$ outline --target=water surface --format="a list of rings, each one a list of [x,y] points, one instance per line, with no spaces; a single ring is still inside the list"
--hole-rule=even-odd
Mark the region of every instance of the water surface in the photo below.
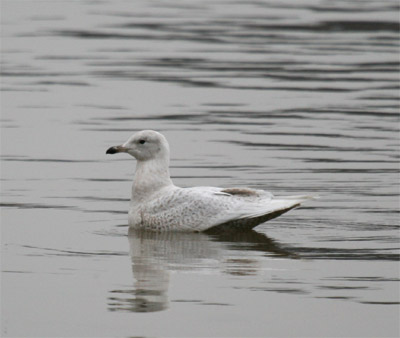
[[[399,44],[398,3],[394,1],[229,1],[59,1],[55,2],[6,0],[2,1],[1,129],[2,335],[6,337],[60,336],[73,337],[109,337],[290,336],[394,337],[399,335],[399,137]],[[134,131],[152,128],[165,134],[171,145],[171,175],[178,186],[208,185],[267,189],[276,195],[317,194],[322,198],[258,227],[251,233],[232,235],[127,233],[127,211],[135,160],[123,155],[111,157],[105,155],[106,148],[124,142]]]

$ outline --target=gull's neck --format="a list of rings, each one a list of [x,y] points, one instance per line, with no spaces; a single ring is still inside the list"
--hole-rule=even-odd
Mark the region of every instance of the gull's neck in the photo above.
[[[132,195],[131,202],[139,202],[149,197],[153,194],[162,189],[169,186],[173,186],[173,182],[170,178],[169,167],[169,160],[164,158],[160,158],[143,161],[137,161],[136,169],[132,189]]]

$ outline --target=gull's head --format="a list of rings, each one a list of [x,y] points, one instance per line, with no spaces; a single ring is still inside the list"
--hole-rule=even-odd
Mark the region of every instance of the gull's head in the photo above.
[[[162,134],[152,130],[143,130],[132,135],[124,144],[117,146],[110,147],[106,152],[106,154],[113,154],[123,152],[130,154],[134,157],[139,161],[145,161],[153,159],[169,159],[169,147],[168,143],[166,139]]]

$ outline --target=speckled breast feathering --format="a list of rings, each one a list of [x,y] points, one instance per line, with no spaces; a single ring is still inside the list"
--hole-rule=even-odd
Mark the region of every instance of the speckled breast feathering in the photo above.
[[[123,152],[130,154],[138,160],[132,188],[132,193],[128,219],[131,228],[161,231],[171,230],[178,231],[228,231],[249,230],[298,206],[305,200],[313,198],[309,196],[298,196],[274,197],[271,193],[261,190],[242,188],[197,187],[187,188],[181,188],[174,185],[170,177],[169,168],[169,146],[165,137],[156,131],[144,130],[135,134],[122,145],[109,148],[106,153],[111,154]]]

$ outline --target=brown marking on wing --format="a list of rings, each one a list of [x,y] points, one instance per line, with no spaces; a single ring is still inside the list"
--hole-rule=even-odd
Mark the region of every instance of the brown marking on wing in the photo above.
[[[232,195],[251,196],[258,196],[258,193],[255,191],[250,189],[242,188],[228,188],[220,191],[223,193],[227,193]]]

